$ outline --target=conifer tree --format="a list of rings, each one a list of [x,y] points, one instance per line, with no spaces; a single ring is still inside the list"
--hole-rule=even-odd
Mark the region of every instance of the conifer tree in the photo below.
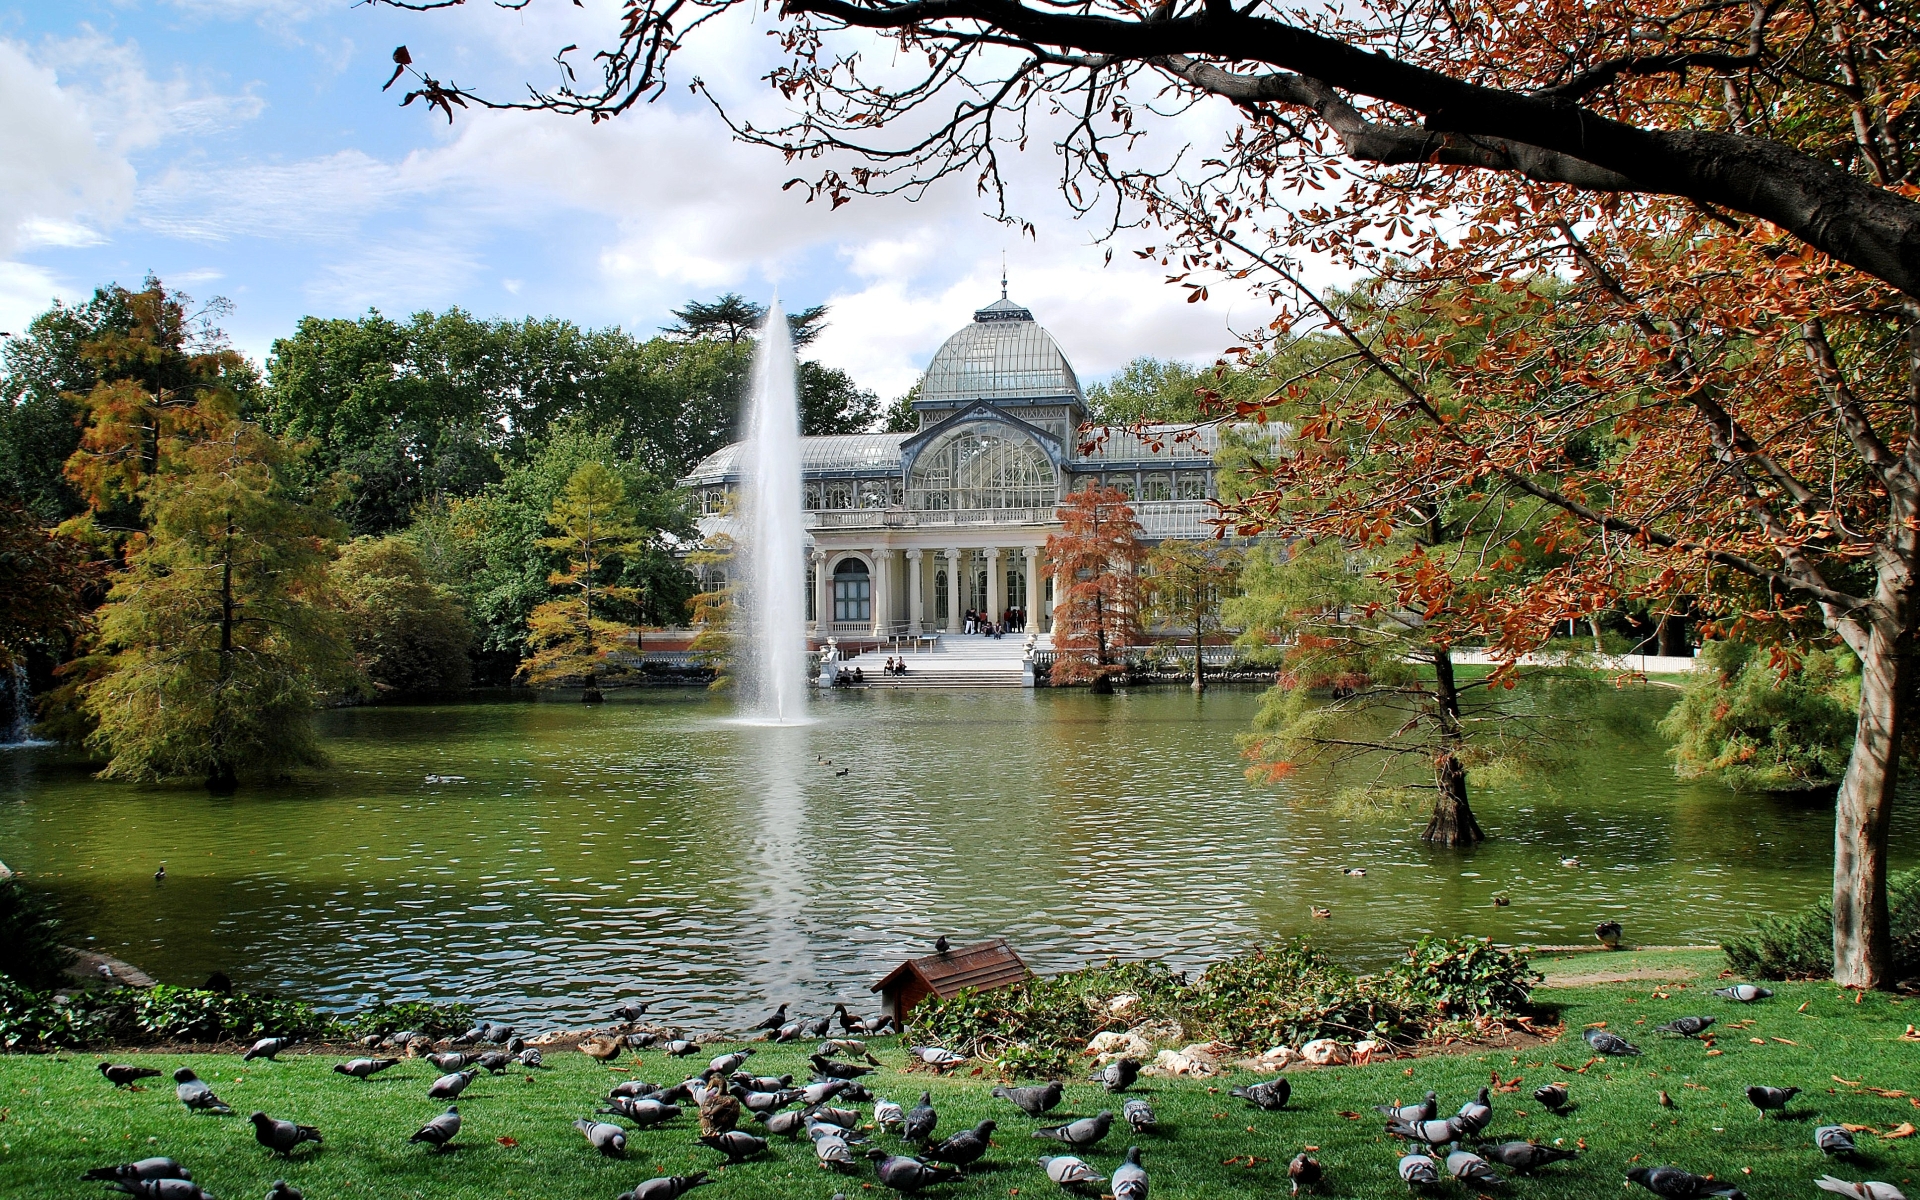
[[[1056,598],[1054,640],[1056,655],[1050,678],[1056,684],[1090,683],[1095,693],[1111,693],[1114,678],[1125,673],[1124,651],[1140,633],[1141,591],[1138,570],[1146,554],[1137,537],[1140,528],[1124,492],[1091,484],[1065,497],[1056,513],[1064,528],[1048,537],[1044,557],[1066,586]]]
[[[636,521],[622,481],[603,462],[589,461],[575,471],[546,519],[556,534],[540,539],[541,546],[567,554],[567,570],[551,573],[548,583],[564,593],[536,607],[529,618],[528,655],[522,673],[532,684],[556,684],[565,679],[585,677],[584,701],[599,702],[598,678],[610,655],[622,648],[630,627],[601,615],[609,602],[633,602],[639,589],[602,582],[609,560],[639,552],[645,534]]]

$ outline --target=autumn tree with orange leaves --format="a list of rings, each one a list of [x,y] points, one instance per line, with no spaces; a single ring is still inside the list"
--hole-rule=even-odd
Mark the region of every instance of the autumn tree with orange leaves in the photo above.
[[[1137,538],[1140,528],[1126,495],[1118,489],[1091,484],[1064,497],[1056,512],[1063,529],[1048,537],[1043,556],[1056,578],[1053,639],[1056,654],[1049,677],[1055,685],[1089,684],[1095,693],[1111,693],[1114,679],[1127,671],[1123,652],[1135,641],[1140,630],[1142,591],[1138,572],[1147,552]]]
[[[1745,635],[1842,641],[1864,664],[1859,731],[1837,802],[1833,899],[1836,980],[1864,988],[1891,982],[1885,855],[1915,631],[1920,542],[1920,145],[1920,20],[1911,7],[1840,3],[1694,5],[1683,0],[1373,1],[1292,10],[1272,1],[784,0],[776,28],[786,60],[767,77],[792,119],[769,127],[732,117],[735,134],[812,167],[797,184],[837,207],[857,195],[916,193],[952,174],[1005,206],[999,156],[1049,137],[1061,157],[1064,199],[1143,247],[1196,302],[1223,278],[1264,289],[1276,308],[1269,341],[1329,327],[1350,340],[1350,365],[1389,385],[1335,401],[1283,387],[1277,405],[1297,409],[1299,446],[1232,515],[1242,526],[1377,545],[1441,490],[1481,496],[1494,513],[1529,499],[1557,514],[1534,534],[1565,560],[1561,569],[1444,608],[1452,629],[1516,656],[1556,622],[1634,597],[1664,607],[1696,594]],[[723,17],[759,13],[748,0],[628,0],[584,79],[561,52],[556,84],[501,102],[463,90],[397,51],[395,78],[412,71],[405,95],[446,113],[489,105],[612,118],[663,92],[681,46]],[[1523,316],[1466,362],[1441,363],[1445,340],[1417,320],[1375,335],[1353,329],[1303,283],[1302,265],[1317,258],[1384,278],[1414,311],[1484,284],[1513,290]],[[1398,594],[1429,607],[1477,567],[1416,547],[1381,570]],[[1346,462],[1352,428],[1367,430],[1368,488],[1322,497],[1328,473]],[[1196,148],[1181,139],[1217,113],[1217,143]],[[392,8],[441,9],[455,0],[376,0]],[[1434,365],[1460,381],[1452,392],[1430,386]]]

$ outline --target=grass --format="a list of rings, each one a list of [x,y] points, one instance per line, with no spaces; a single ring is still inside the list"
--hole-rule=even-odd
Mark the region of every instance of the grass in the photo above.
[[[1584,1157],[1514,1182],[1506,1191],[1529,1200],[1571,1200],[1618,1192],[1626,1166],[1670,1162],[1739,1182],[1755,1200],[1812,1196],[1811,1178],[1822,1173],[1887,1180],[1908,1190],[1920,1169],[1920,1137],[1886,1140],[1862,1133],[1863,1164],[1827,1163],[1811,1144],[1814,1125],[1842,1121],[1888,1130],[1920,1116],[1910,1098],[1878,1096],[1831,1079],[1920,1092],[1920,1043],[1897,1040],[1920,1015],[1920,1004],[1874,994],[1857,1003],[1828,984],[1778,985],[1775,999],[1743,1008],[1705,995],[1717,971],[1704,959],[1700,981],[1547,986],[1536,995],[1567,1023],[1560,1042],[1518,1051],[1478,1052],[1291,1073],[1295,1096],[1285,1112],[1260,1113],[1225,1095],[1235,1079],[1196,1082],[1144,1079],[1136,1091],[1152,1100],[1164,1131],[1135,1139],[1118,1127],[1088,1161],[1110,1171],[1131,1141],[1142,1145],[1155,1198],[1283,1195],[1287,1159],[1309,1145],[1328,1172],[1319,1194],[1330,1197],[1404,1197],[1393,1168],[1401,1147],[1383,1134],[1370,1106],[1435,1090],[1452,1106],[1496,1075],[1524,1080],[1518,1092],[1496,1094],[1492,1135],[1585,1144]],[[411,1062],[364,1083],[330,1072],[335,1056],[288,1054],[278,1063],[241,1064],[236,1055],[114,1054],[115,1060],[192,1067],[239,1111],[233,1118],[188,1115],[164,1079],[142,1092],[113,1091],[83,1055],[0,1056],[0,1198],[30,1200],[104,1193],[77,1178],[85,1168],[161,1153],[180,1159],[221,1200],[260,1196],[281,1176],[313,1198],[607,1200],[651,1174],[711,1170],[716,1183],[693,1194],[706,1199],[859,1195],[873,1176],[831,1177],[817,1169],[807,1142],[776,1141],[771,1158],[718,1171],[719,1156],[693,1143],[693,1118],[633,1136],[627,1161],[601,1159],[570,1126],[620,1074],[573,1053],[553,1054],[551,1069],[480,1078],[460,1101],[465,1123],[457,1151],[440,1156],[406,1142],[413,1129],[444,1106],[424,1098],[432,1067]],[[910,1105],[924,1087],[932,1092],[944,1133],[990,1116],[1000,1123],[995,1150],[965,1183],[928,1193],[956,1198],[1056,1194],[1033,1160],[1054,1145],[1028,1136],[1037,1123],[988,1095],[991,1079],[900,1073],[905,1053],[891,1041],[875,1046],[889,1067],[872,1080],[876,1092]],[[322,1128],[327,1144],[286,1163],[256,1145],[244,1114],[255,1108]],[[1646,1055],[1568,1071],[1589,1062],[1580,1031],[1596,1020],[1640,1044]],[[1661,1037],[1651,1027],[1688,1012],[1751,1025],[1721,1031],[1715,1056],[1702,1043]],[[1801,1086],[1789,1119],[1761,1119],[1742,1094],[1748,1083]],[[1569,1082],[1576,1106],[1558,1117],[1531,1101],[1531,1089],[1554,1079]],[[757,1074],[801,1069],[806,1048],[766,1047],[751,1062]],[[1071,1086],[1062,1109],[1082,1114],[1117,1105],[1092,1086]],[[641,1077],[670,1082],[683,1064],[650,1053],[637,1069]],[[1604,956],[1613,970],[1689,965],[1626,954]]]

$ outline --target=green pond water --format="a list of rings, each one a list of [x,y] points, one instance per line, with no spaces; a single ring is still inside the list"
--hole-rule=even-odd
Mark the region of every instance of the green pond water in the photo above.
[[[1575,768],[1551,780],[1483,792],[1476,806],[1492,841],[1468,853],[1421,845],[1417,815],[1343,817],[1314,804],[1340,782],[1305,771],[1276,789],[1248,784],[1233,741],[1256,709],[1257,692],[1152,690],[1101,698],[1076,691],[826,694],[813,701],[814,724],[790,729],[734,725],[724,701],[684,692],[628,693],[595,708],[557,698],[339,710],[321,718],[334,768],[289,785],[216,800],[195,789],[106,785],[57,747],[0,752],[0,858],[56,893],[77,935],[168,982],[197,983],[217,968],[241,982],[344,1006],[376,997],[462,999],[501,1019],[562,1022],[595,1018],[615,994],[655,997],[656,1012],[692,1023],[729,1023],[784,998],[811,1012],[838,998],[873,1008],[866,987],[888,968],[943,933],[955,942],[1003,934],[1041,971],[1112,956],[1157,957],[1187,969],[1254,942],[1303,932],[1356,963],[1383,962],[1423,932],[1472,933],[1525,943],[1578,943],[1611,916],[1640,944],[1701,943],[1825,892],[1832,848],[1830,804],[1741,795],[1676,780],[1649,725],[1671,702],[1672,691],[1645,687],[1609,697]],[[1897,862],[1912,863],[1920,838],[1913,804],[1896,815]]]

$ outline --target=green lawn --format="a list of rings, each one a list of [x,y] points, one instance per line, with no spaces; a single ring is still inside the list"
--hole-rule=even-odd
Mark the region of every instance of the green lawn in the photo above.
[[[1821,1172],[1891,1181],[1919,1197],[1920,1137],[1886,1140],[1861,1133],[1865,1164],[1828,1164],[1811,1145],[1814,1125],[1838,1120],[1889,1130],[1920,1115],[1911,1099],[1877,1096],[1830,1078],[1920,1094],[1920,1042],[1898,1041],[1920,1005],[1875,994],[1857,1004],[1828,985],[1782,985],[1775,999],[1745,1008],[1705,995],[1718,967],[1715,956],[1610,954],[1543,963],[1554,978],[1653,970],[1701,972],[1695,983],[1653,980],[1543,987],[1537,999],[1559,1010],[1568,1030],[1558,1043],[1526,1051],[1439,1055],[1352,1068],[1291,1072],[1295,1098],[1283,1113],[1255,1112],[1224,1094],[1235,1079],[1192,1084],[1145,1078],[1136,1090],[1154,1102],[1163,1130],[1140,1140],[1156,1198],[1284,1194],[1286,1160],[1309,1145],[1326,1168],[1323,1196],[1405,1196],[1393,1169],[1401,1148],[1384,1134],[1370,1106],[1437,1090],[1451,1108],[1494,1075],[1525,1080],[1518,1092],[1496,1094],[1492,1135],[1586,1144],[1585,1156],[1511,1185],[1514,1196],[1569,1199],[1618,1194],[1627,1165],[1668,1162],[1738,1180],[1753,1198],[1816,1196],[1810,1181]],[[411,1062],[364,1083],[330,1072],[336,1057],[289,1054],[276,1064],[241,1064],[237,1056],[126,1054],[114,1059],[191,1066],[239,1111],[233,1118],[188,1115],[165,1080],[142,1092],[113,1091],[86,1055],[0,1056],[0,1198],[20,1200],[105,1194],[77,1179],[84,1168],[161,1153],[180,1159],[221,1200],[264,1196],[271,1179],[284,1176],[314,1200],[347,1197],[608,1199],[655,1172],[712,1171],[716,1182],[698,1197],[820,1197],[856,1192],[873,1177],[828,1177],[815,1166],[808,1143],[777,1141],[773,1158],[718,1171],[719,1156],[694,1143],[692,1117],[633,1137],[628,1161],[601,1159],[570,1126],[622,1074],[573,1053],[553,1054],[551,1069],[480,1078],[460,1101],[465,1123],[457,1152],[439,1156],[406,1142],[413,1129],[444,1106],[424,1098],[432,1067]],[[1028,1136],[1037,1123],[987,1094],[992,1080],[901,1074],[904,1052],[888,1041],[874,1090],[906,1104],[930,1087],[946,1132],[989,1116],[1000,1122],[996,1151],[968,1182],[929,1194],[975,1197],[1054,1194],[1033,1159],[1053,1145]],[[255,1144],[244,1114],[255,1107],[323,1129],[325,1147],[283,1163]],[[1588,1061],[1581,1028],[1595,1020],[1641,1044],[1646,1055],[1568,1072]],[[1662,1038],[1651,1027],[1688,1012],[1720,1017],[1719,1055],[1697,1042]],[[1803,1087],[1787,1119],[1761,1119],[1743,1097],[1748,1083]],[[1532,1087],[1555,1079],[1570,1083],[1576,1107],[1556,1117],[1530,1100]],[[761,1074],[802,1069],[806,1049],[767,1047],[752,1062]],[[1119,1105],[1086,1084],[1070,1088],[1063,1109],[1082,1114]],[[1088,1161],[1111,1171],[1131,1140],[1120,1126]],[[647,1054],[639,1074],[664,1083],[681,1077],[678,1061]]]

